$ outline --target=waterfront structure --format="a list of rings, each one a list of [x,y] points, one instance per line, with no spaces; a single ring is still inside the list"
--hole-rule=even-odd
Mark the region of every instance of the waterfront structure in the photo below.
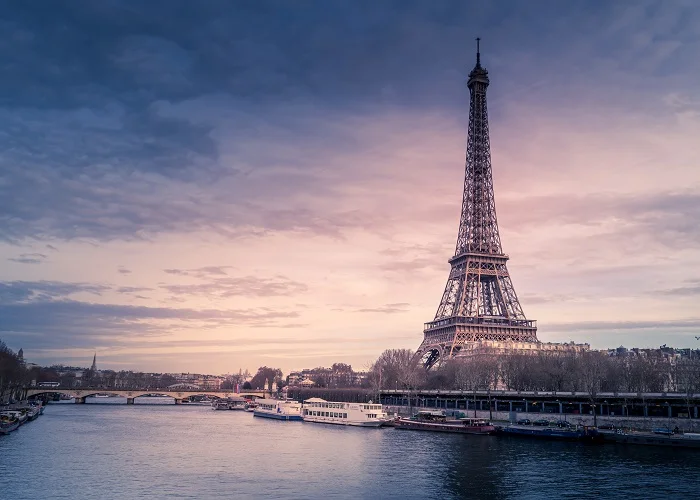
[[[388,389],[381,389],[378,400],[391,411],[429,409],[437,409],[455,413],[490,412],[495,420],[510,420],[512,415],[531,418],[533,413],[539,414],[543,417],[568,416],[577,418],[612,417],[618,420],[639,421],[649,419],[659,423],[659,419],[676,418],[685,421],[696,431],[700,431],[700,392],[695,394],[662,392],[655,393],[635,392],[599,392],[594,395],[586,391],[578,392],[487,390],[466,391],[456,390],[421,390],[411,391]]]
[[[383,410],[381,404],[340,402],[329,402],[320,398],[311,398],[304,401],[302,407],[302,413],[304,422],[322,423],[330,424],[366,427],[379,427],[385,423],[387,416]]]

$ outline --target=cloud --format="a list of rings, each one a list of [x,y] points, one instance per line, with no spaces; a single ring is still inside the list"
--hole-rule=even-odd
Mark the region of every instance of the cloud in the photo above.
[[[386,304],[383,306],[375,308],[365,308],[357,309],[356,312],[367,313],[393,314],[407,312],[407,307],[411,304],[405,303],[392,303],[390,304]]]
[[[232,269],[232,266],[208,266],[194,269],[165,269],[164,272],[168,274],[182,276],[192,276],[197,278],[204,279],[214,276],[223,276],[227,275],[226,269]]]
[[[700,318],[689,318],[685,319],[672,320],[614,321],[586,321],[566,323],[549,323],[546,329],[558,332],[575,333],[579,333],[599,331],[613,332],[624,331],[630,331],[634,332],[638,330],[675,331],[697,332],[700,328]]]
[[[120,287],[116,288],[116,292],[118,293],[125,294],[130,294],[139,292],[144,291],[152,291],[153,289],[154,288],[146,287],[130,287],[126,286],[128,287]]]
[[[580,295],[554,294],[544,294],[526,293],[520,296],[520,302],[523,304],[544,304],[568,302],[585,299],[587,297]]]
[[[271,278],[264,278],[252,276],[215,278],[206,283],[188,284],[172,284],[160,285],[161,288],[175,295],[199,295],[223,298],[238,296],[255,296],[259,297],[296,295],[308,291],[307,285],[287,278],[283,276],[278,276]],[[217,273],[203,273],[193,274],[199,278],[219,274]],[[191,277],[191,274],[184,274]]]
[[[26,253],[24,254],[20,254],[20,256],[15,258],[10,258],[7,260],[23,264],[38,264],[44,262],[48,257],[47,255],[39,253]]]
[[[204,318],[151,317],[159,313],[88,302],[132,301],[151,307],[167,293],[172,310],[195,311],[204,301],[216,299],[218,310],[261,313],[258,319],[237,318],[247,328],[305,328],[303,336],[334,322],[324,315],[343,303],[360,329],[364,320],[407,321],[424,303],[439,301],[458,224],[468,112],[465,79],[474,62],[473,33],[489,31],[482,43],[482,60],[490,71],[489,105],[496,202],[505,246],[521,297],[551,315],[541,324],[590,317],[590,297],[641,298],[646,312],[685,317],[696,286],[685,279],[698,262],[700,183],[697,167],[700,114],[696,66],[700,12],[690,3],[653,4],[492,3],[393,1],[367,4],[313,1],[308,9],[261,0],[242,10],[224,2],[182,3],[165,16],[160,2],[115,1],[52,3],[40,11],[19,3],[7,6],[0,21],[0,212],[0,246],[6,249],[6,280],[31,272],[33,281],[4,281],[0,287],[0,303],[14,314],[50,313],[70,344],[70,327],[90,339],[90,329],[114,332],[111,340],[197,327],[207,336],[233,326]],[[310,305],[302,318],[264,317],[297,293]],[[117,269],[118,284],[59,283],[87,267],[102,281]],[[598,318],[635,318],[637,313],[607,299]],[[62,250],[42,266],[21,266],[42,258],[17,252],[47,251]],[[16,338],[40,338],[47,325],[24,331],[15,316]],[[211,262],[233,262],[242,272],[226,266],[207,266]],[[639,326],[626,332],[663,332]]]
[[[167,337],[174,331],[183,330],[198,331],[225,326],[295,328],[301,326],[288,321],[298,318],[298,313],[291,311],[275,311],[267,308],[247,309],[202,309],[155,307],[91,303],[65,299],[50,300],[37,296],[27,300],[1,301],[0,306],[0,332],[7,341],[38,349],[60,349],[119,345],[128,339],[147,336]],[[0,289],[1,296],[6,294]]]
[[[79,293],[86,293],[99,296],[111,288],[104,285],[84,283],[70,283],[54,281],[0,281],[0,304],[24,304],[39,301],[52,301],[58,299],[63,299]]]
[[[686,280],[684,286],[667,289],[656,290],[651,292],[647,292],[651,295],[655,295],[658,294],[666,296],[670,296],[691,297],[695,296],[700,295],[700,280],[697,279],[693,280]]]

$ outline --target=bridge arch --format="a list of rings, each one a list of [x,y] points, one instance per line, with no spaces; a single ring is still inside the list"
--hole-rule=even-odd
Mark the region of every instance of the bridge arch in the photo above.
[[[264,397],[265,394],[261,391],[248,391],[240,394],[229,391],[208,391],[199,389],[195,390],[142,389],[119,389],[97,388],[69,388],[55,387],[45,388],[29,388],[25,389],[25,397],[31,397],[48,394],[62,394],[76,399],[76,402],[85,403],[85,398],[101,394],[112,394],[127,398],[127,403],[132,403],[135,398],[153,394],[165,397],[170,397],[174,399],[176,403],[192,396],[205,396],[217,398],[225,398],[231,396],[245,397],[249,398]]]

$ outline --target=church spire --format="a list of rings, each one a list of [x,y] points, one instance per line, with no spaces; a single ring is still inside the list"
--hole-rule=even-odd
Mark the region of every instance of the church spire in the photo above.
[[[97,371],[96,360],[96,354],[95,352],[93,359],[92,365],[90,369],[92,371]]]

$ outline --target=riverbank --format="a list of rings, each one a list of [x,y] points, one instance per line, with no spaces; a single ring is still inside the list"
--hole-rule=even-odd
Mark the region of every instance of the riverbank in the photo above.
[[[447,409],[442,408],[395,406],[385,406],[387,413],[391,415],[396,414],[402,417],[409,417],[419,410],[427,410],[444,411],[449,416],[461,414],[468,417],[473,417],[491,420],[496,423],[507,423],[525,419],[533,421],[541,419],[555,420],[565,420],[575,424],[580,424],[586,426],[596,426],[600,428],[627,428],[647,432],[660,428],[671,429],[678,427],[682,432],[700,433],[700,420],[683,418],[602,416],[566,414],[534,412],[511,412],[480,410],[474,411]]]

